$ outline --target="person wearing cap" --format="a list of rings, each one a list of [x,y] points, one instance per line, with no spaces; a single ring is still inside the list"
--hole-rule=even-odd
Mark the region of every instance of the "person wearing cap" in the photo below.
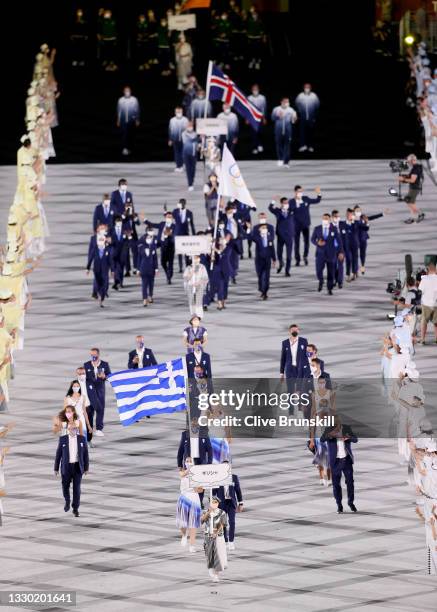
[[[315,188],[316,198],[311,198],[305,195],[301,185],[295,185],[294,190],[294,197],[289,200],[290,211],[294,213],[295,231],[294,245],[295,249],[295,260],[296,266],[300,266],[301,257],[300,252],[300,237],[303,236],[304,245],[303,258],[305,265],[308,265],[309,246],[311,221],[310,212],[310,206],[320,203],[322,198],[320,186]]]
[[[157,245],[160,249],[160,257],[161,265],[165,272],[168,284],[171,284],[173,275],[175,248],[175,230],[176,226],[173,214],[169,211],[164,212],[164,221],[157,223],[144,219],[147,230],[144,242],[150,235],[150,231],[157,228]]]
[[[225,528],[224,535],[225,541],[227,544],[228,550],[235,550],[235,536],[236,514],[238,512],[242,512],[244,504],[239,478],[235,473],[232,473],[232,484],[226,485],[221,485],[220,487],[213,489],[213,495],[220,500],[219,503],[219,508],[225,511],[227,515],[229,529]],[[221,463],[229,464],[229,461],[224,461]]]
[[[219,581],[219,574],[225,570],[227,566],[227,554],[224,533],[227,526],[227,517],[226,512],[219,507],[220,499],[217,497],[211,496],[208,510],[201,515],[201,522],[204,526],[205,541],[204,546],[209,574],[215,583]]]
[[[201,325],[201,318],[196,314],[191,317],[189,321],[190,325],[184,329],[183,334],[183,341],[188,353],[192,353],[194,350],[194,340],[199,338],[202,342],[203,346],[205,346],[207,341],[207,329]]]
[[[175,223],[174,234],[176,236],[186,236],[191,235],[195,236],[195,229],[193,215],[192,211],[186,208],[186,198],[182,198],[178,201],[177,206],[172,212],[173,218]],[[183,265],[182,267],[183,256],[179,254],[178,257],[179,269],[179,273],[183,273]],[[188,257],[185,255],[185,264],[188,265]]]
[[[158,363],[152,350],[152,349],[145,347],[143,335],[137,335],[135,339],[136,341],[136,348],[128,353],[128,369],[140,369],[156,365],[158,365]]]
[[[427,267],[427,274],[422,276],[418,288],[421,293],[421,306],[422,310],[421,319],[421,331],[420,344],[424,345],[425,343],[428,324],[430,322],[434,325],[435,342],[437,345],[437,274],[436,265],[434,262],[430,262]]]
[[[320,101],[317,95],[312,91],[312,87],[310,83],[305,83],[303,87],[303,91],[295,98],[295,105],[299,120],[299,152],[309,151],[310,153],[314,152],[314,129],[320,107]]]
[[[285,276],[290,276],[291,259],[292,255],[293,243],[295,233],[294,212],[290,209],[289,202],[287,197],[282,197],[279,201],[279,208],[276,204],[277,200],[273,199],[268,206],[269,210],[276,218],[277,253],[279,265],[276,272],[279,274],[283,267],[283,254],[284,246],[286,251]]]

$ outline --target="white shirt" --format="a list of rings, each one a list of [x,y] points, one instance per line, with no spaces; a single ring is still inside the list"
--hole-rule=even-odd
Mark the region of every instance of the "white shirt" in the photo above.
[[[292,366],[296,366],[297,364],[297,359],[298,343],[299,341],[298,336],[293,343],[291,339],[289,340],[290,344],[292,362]]]
[[[191,438],[190,436],[190,444],[191,456],[194,460],[194,458],[198,458],[200,457],[199,450],[199,438],[197,437],[192,436]]]
[[[143,368],[144,351],[144,347],[140,349],[138,347],[136,350],[137,355],[139,359],[138,366],[139,369]]]
[[[421,303],[422,305],[433,308],[437,306],[437,274],[430,274],[422,276],[419,286],[419,290],[422,292]]]
[[[347,455],[346,451],[345,446],[344,440],[338,439],[337,440],[337,458],[345,458]]]
[[[78,450],[77,435],[72,436],[68,435],[69,441],[69,461],[70,463],[74,463],[78,461]]]

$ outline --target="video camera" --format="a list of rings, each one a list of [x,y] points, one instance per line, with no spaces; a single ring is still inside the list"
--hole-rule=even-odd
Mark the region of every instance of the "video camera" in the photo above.
[[[401,293],[402,287],[402,281],[398,278],[393,281],[390,281],[387,285],[386,292],[394,296],[394,297],[398,297]]]
[[[395,173],[400,174],[408,170],[409,166],[408,162],[404,159],[405,160],[393,160],[389,162],[389,166],[392,172]]]

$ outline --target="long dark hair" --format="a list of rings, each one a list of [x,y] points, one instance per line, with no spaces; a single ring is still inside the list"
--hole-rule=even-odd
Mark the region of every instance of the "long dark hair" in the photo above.
[[[73,391],[73,385],[76,384],[79,386],[79,393],[81,396],[81,389],[80,382],[77,380],[73,380],[71,383],[66,395],[68,397],[72,396],[74,392]]]
[[[79,420],[79,418],[74,407],[72,406],[68,406],[68,405],[60,411],[58,415],[58,418],[63,422],[69,422],[67,418],[65,413],[67,409],[71,410],[73,413],[73,420]]]

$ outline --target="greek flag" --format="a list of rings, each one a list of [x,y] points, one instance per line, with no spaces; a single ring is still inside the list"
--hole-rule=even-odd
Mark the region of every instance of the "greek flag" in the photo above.
[[[127,426],[138,421],[144,417],[164,413],[171,413],[187,409],[185,388],[186,372],[185,358],[179,358],[159,365],[140,369],[126,370],[111,374],[108,379],[115,393],[121,424]]]

